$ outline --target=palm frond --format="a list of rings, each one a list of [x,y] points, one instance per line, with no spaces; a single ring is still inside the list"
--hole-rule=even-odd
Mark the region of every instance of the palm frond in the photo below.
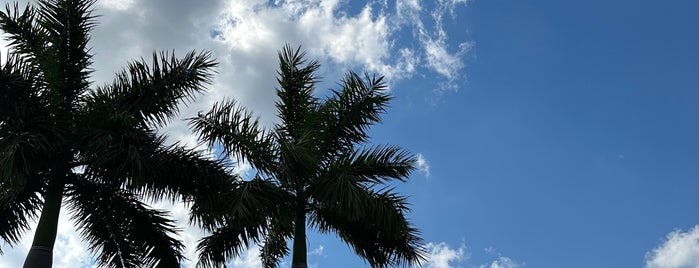
[[[134,185],[143,185],[144,174],[152,170],[154,158],[158,157],[155,153],[164,147],[165,137],[157,134],[153,131],[138,125],[137,121],[132,117],[124,112],[110,111],[109,105],[102,106],[96,104],[88,106],[85,113],[81,114],[77,131],[80,135],[76,144],[80,152],[79,158],[81,162],[85,163],[87,168],[86,172],[91,173],[103,183]]]
[[[364,142],[368,139],[367,131],[369,126],[380,122],[380,117],[391,98],[386,92],[387,87],[382,77],[365,75],[364,79],[354,72],[348,72],[341,84],[342,89],[338,91],[333,91],[333,95],[325,101],[320,109],[322,113],[327,114],[328,118],[323,130],[323,149],[328,153],[335,153],[338,151],[352,149],[353,144]]]
[[[270,229],[270,223],[271,219],[280,215],[280,211],[289,210],[291,196],[281,190],[270,180],[256,178],[249,181],[240,181],[237,188],[224,196],[223,202],[207,207],[192,207],[193,212],[199,209],[209,210],[209,215],[221,215],[216,218],[210,218],[215,221],[200,223],[207,230],[215,230],[211,235],[201,239],[197,248],[200,255],[199,264],[206,267],[222,265],[226,259],[239,254],[252,243],[259,243],[263,237]]]
[[[0,108],[0,122],[4,122],[15,119],[21,115],[21,111],[24,107],[37,102],[37,95],[39,87],[35,79],[38,75],[37,70],[23,57],[20,54],[9,51],[7,60],[0,67],[0,103],[4,103]],[[0,62],[2,62],[1,54],[0,56]]]
[[[344,208],[330,204],[319,204],[312,207],[310,218],[313,226],[322,232],[333,232],[339,235],[341,239],[354,249],[356,253],[368,262],[373,267],[383,267],[403,265],[415,266],[426,260],[426,252],[422,247],[423,241],[418,232],[403,215],[409,209],[405,197],[397,195],[390,190],[386,190],[378,192],[371,192],[371,199],[364,203],[368,205],[362,208],[361,217],[352,217],[358,213],[347,213]]]
[[[217,144],[221,144],[226,154],[232,156],[236,157],[239,161],[244,159],[250,162],[258,171],[269,174],[273,173],[276,148],[274,146],[274,137],[260,128],[259,119],[253,119],[251,113],[239,106],[232,100],[225,100],[216,104],[211,110],[205,114],[200,113],[195,117],[188,119],[190,128],[199,135],[199,140],[205,142],[209,147],[213,147]]]
[[[111,120],[99,120],[100,117],[95,117],[98,122],[87,121],[89,126],[95,128],[84,132],[81,151],[80,160],[88,165],[86,172],[104,183],[121,186],[154,199],[167,198],[174,201],[178,196],[187,202],[192,201],[197,203],[217,196],[233,189],[233,182],[236,178],[230,175],[223,161],[206,158],[195,150],[176,145],[164,146],[164,137],[147,130],[129,124],[128,116],[122,123],[113,114]]]
[[[89,68],[92,62],[88,46],[89,34],[96,24],[95,20],[96,16],[92,15],[92,6],[96,0],[39,0],[38,23],[45,31],[46,36],[51,43],[48,50],[52,55],[53,62],[49,67],[46,63],[43,67],[45,79],[60,95],[63,99],[61,101],[75,105],[74,100],[88,89],[89,84],[88,79],[91,72]]]
[[[288,43],[279,54],[280,67],[277,80],[280,86],[276,91],[279,99],[276,103],[279,117],[284,124],[279,127],[288,137],[297,138],[299,133],[298,129],[304,124],[311,111],[315,109],[318,101],[312,94],[316,83],[318,79],[314,74],[320,67],[318,60],[314,60],[306,64],[305,53],[301,51],[300,47],[294,50]]]
[[[260,216],[249,222],[240,222],[232,219],[229,224],[218,229],[210,235],[205,237],[200,240],[197,246],[197,250],[199,254],[199,260],[196,267],[224,267],[227,259],[237,256],[245,249],[249,247],[250,243],[258,243],[265,232],[267,227],[267,218]]]
[[[36,217],[43,204],[40,194],[44,185],[40,180],[27,180],[20,184],[12,184],[10,180],[0,177],[0,238],[9,245],[13,245],[19,242],[22,234],[30,229],[29,222]],[[0,254],[2,254],[2,249],[0,249]]]
[[[0,12],[0,27],[7,35],[9,42],[9,47],[18,54],[25,55],[30,61],[38,66],[42,66],[48,62],[45,59],[47,55],[46,48],[49,42],[47,32],[38,22],[36,9],[28,4],[22,11],[16,2],[12,9],[9,3],[5,7],[5,12]]]
[[[62,137],[62,133],[54,127],[50,116],[43,115],[38,111],[33,112],[25,107],[18,107],[18,112],[22,115],[7,121],[0,121],[0,178],[13,183],[21,183],[27,179],[31,174],[47,171],[50,167],[51,160],[56,153],[56,140]]]
[[[12,180],[22,180],[32,171],[45,170],[49,161],[51,152],[55,151],[55,140],[62,135],[55,127],[55,123],[51,115],[50,109],[36,94],[35,88],[36,84],[33,78],[35,71],[20,55],[11,52],[9,58],[0,68],[0,103],[4,103],[0,107],[0,177]]]
[[[415,168],[416,158],[400,148],[395,146],[383,145],[354,151],[350,154],[341,155],[341,158],[331,163],[327,169],[347,174],[358,179],[363,183],[377,184],[386,182],[390,179],[395,179],[403,182],[406,181],[409,175]]]
[[[296,192],[297,194],[305,188],[310,181],[306,179],[313,176],[317,171],[319,155],[317,148],[318,144],[312,132],[304,131],[296,138],[285,136],[284,132],[277,129],[276,136],[277,145],[279,148],[276,178],[281,184],[283,188]]]
[[[187,201],[192,201],[193,198],[224,193],[231,191],[234,186],[234,181],[238,179],[235,175],[230,175],[226,167],[221,160],[212,159],[204,157],[201,153],[193,149],[187,148],[175,144],[157,150],[153,152],[154,158],[151,162],[152,164],[144,174],[142,189],[139,191],[158,199],[176,194],[181,196]]]
[[[307,188],[306,193],[317,203],[331,205],[336,208],[341,209],[343,212],[348,213],[347,217],[361,217],[364,213],[363,208],[369,206],[372,199],[369,187],[363,183],[363,178],[347,173],[334,171],[333,173],[326,173],[322,176],[314,180],[312,184]]]
[[[229,224],[228,220],[233,219],[240,221],[247,222],[247,219],[256,219],[260,216],[267,217],[276,214],[279,209],[288,207],[292,197],[287,193],[278,188],[273,181],[259,178],[247,181],[238,181],[234,189],[218,196],[219,200],[213,199],[209,199],[209,201],[216,201],[209,203],[201,202],[193,204],[192,211],[192,215],[207,215],[206,217],[202,217],[203,221],[198,221],[203,228],[208,230],[212,230],[221,225]],[[193,222],[199,219],[192,218]]]
[[[157,265],[163,267],[178,267],[183,257],[182,253],[184,246],[181,242],[172,237],[177,231],[172,220],[167,218],[166,212],[148,208],[145,204],[139,201],[137,197],[123,190],[107,185],[92,182],[86,179],[80,179],[68,187],[67,194],[73,220],[77,222],[77,227],[83,237],[90,245],[90,251],[99,252],[98,262],[101,266],[114,267],[151,267]]]
[[[191,51],[179,60],[173,53],[154,53],[150,68],[144,60],[131,62],[127,69],[117,74],[117,77],[113,83],[95,91],[90,98],[97,102],[113,102],[114,108],[126,111],[141,122],[158,126],[163,126],[174,116],[178,114],[178,103],[183,102],[194,101],[195,96],[205,90],[204,85],[211,83],[213,68],[218,64],[213,61],[211,53],[206,51],[202,52]]]
[[[280,213],[271,219],[271,225],[268,232],[265,236],[260,255],[261,261],[264,267],[277,267],[282,258],[288,254],[289,254],[289,249],[286,242],[293,237],[294,228],[293,215],[291,215],[289,210],[280,210]]]

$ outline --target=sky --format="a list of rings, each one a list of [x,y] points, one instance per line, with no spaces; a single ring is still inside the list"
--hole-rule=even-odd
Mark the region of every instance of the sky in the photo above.
[[[419,169],[399,190],[410,197],[412,212],[407,216],[422,232],[430,258],[422,267],[516,268],[520,267],[699,267],[699,72],[698,1],[601,0],[569,1],[439,0],[362,1],[318,0],[271,1],[98,0],[95,6],[100,21],[92,36],[96,86],[107,82],[132,58],[149,57],[154,50],[174,50],[179,56],[192,49],[209,49],[221,63],[214,85],[194,103],[182,108],[181,119],[206,110],[223,97],[236,98],[269,125],[275,123],[274,100],[276,53],[286,43],[303,46],[310,57],[322,61],[320,94],[334,87],[347,69],[386,75],[394,99],[381,124],[371,129],[373,144],[397,144],[417,154]],[[310,234],[308,241],[310,267],[365,267],[365,263],[332,234]],[[54,259],[55,267],[91,267],[92,258],[65,211],[61,217]],[[157,203],[153,207],[170,209],[183,228],[180,237],[188,246],[186,256],[195,261],[194,245],[203,232],[186,224],[187,208],[175,204]],[[33,235],[29,231],[19,246],[1,245],[0,267],[20,267]],[[176,119],[160,131],[169,135],[169,141],[196,146],[196,141],[182,120]],[[255,246],[229,263],[229,267],[260,267]],[[252,171],[243,163],[236,170],[244,174]],[[7,42],[0,41],[4,56]]]

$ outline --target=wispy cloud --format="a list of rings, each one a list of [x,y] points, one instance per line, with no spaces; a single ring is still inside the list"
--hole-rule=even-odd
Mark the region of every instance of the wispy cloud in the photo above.
[[[522,264],[520,264],[507,257],[503,257],[501,256],[496,260],[492,261],[489,265],[482,265],[478,268],[518,268],[522,267]]]
[[[650,268],[690,267],[699,267],[699,225],[695,225],[692,229],[685,232],[681,230],[676,230],[668,234],[661,244],[650,252],[646,253],[645,258],[645,267]]]
[[[429,69],[439,74],[447,80],[440,82],[439,92],[458,90],[457,80],[462,77],[462,70],[465,65],[463,58],[473,47],[473,42],[460,42],[454,47],[448,43],[449,35],[444,27],[444,17],[449,16],[455,19],[455,9],[460,5],[467,5],[467,0],[454,0],[448,1],[444,0],[436,1],[436,7],[429,13],[432,20],[432,26],[427,26],[423,18],[424,10],[420,5],[420,2],[415,0],[405,0],[397,2],[397,13],[403,19],[397,20],[404,24],[412,25],[413,35],[419,42],[424,58],[425,66]]]
[[[324,251],[324,247],[323,245],[319,245],[318,247],[312,250],[307,254],[309,255],[313,255],[322,256]]]
[[[430,164],[423,154],[419,153],[416,156],[417,160],[416,161],[418,171],[419,171],[424,174],[424,176],[428,178],[431,176],[430,169]]]

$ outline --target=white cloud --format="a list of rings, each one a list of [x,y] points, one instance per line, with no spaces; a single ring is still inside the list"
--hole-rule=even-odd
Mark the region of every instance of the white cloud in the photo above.
[[[260,249],[258,246],[254,246],[247,250],[242,254],[231,261],[226,265],[235,268],[259,268],[263,267],[260,258]]]
[[[686,232],[680,230],[676,230],[668,234],[662,244],[645,255],[645,267],[650,268],[695,268],[699,267],[699,225]]]
[[[417,165],[417,169],[424,174],[424,176],[429,178],[431,174],[430,171],[430,165],[426,158],[420,153],[419,153],[416,155],[417,159],[416,163]]]
[[[518,268],[522,267],[522,265],[518,263],[507,257],[502,257],[502,256],[488,265],[481,265],[480,268]]]
[[[487,255],[497,255],[498,258],[486,264],[477,265],[469,264],[468,262],[472,255],[472,254],[463,243],[457,249],[444,242],[437,243],[431,242],[426,245],[426,249],[428,252],[427,261],[420,266],[422,268],[447,268],[466,267],[489,268],[519,268],[524,267],[525,264],[516,262],[510,258],[502,255],[502,254],[496,251],[494,247],[489,247],[484,250]]]
[[[235,166],[232,171],[235,174],[239,174],[243,179],[247,179],[252,178],[252,174],[251,173],[253,170],[252,166],[249,162],[245,160],[243,160],[235,162]]]
[[[309,255],[313,255],[322,256],[324,251],[324,249],[323,245],[319,245],[318,247],[312,250],[307,254]]]
[[[439,91],[443,91],[448,90],[453,91],[458,90],[457,80],[463,76],[461,72],[464,67],[463,57],[472,49],[474,43],[468,42],[457,43],[455,52],[448,42],[448,34],[444,28],[443,23],[444,15],[448,14],[455,19],[455,10],[459,4],[467,5],[467,0],[453,0],[449,1],[441,0],[437,1],[437,5],[430,13],[433,23],[432,27],[426,26],[421,16],[424,11],[417,0],[403,0],[396,3],[397,12],[400,16],[398,22],[402,25],[407,24],[413,26],[413,35],[419,42],[424,55],[425,63],[425,67],[443,76],[447,80],[442,82]]]
[[[130,8],[134,6],[135,2],[135,0],[102,0],[98,2],[100,3],[102,7],[109,9],[121,10],[125,10]]]
[[[470,254],[467,251],[465,245],[461,245],[458,249],[451,248],[448,244],[443,242],[439,243],[429,243],[425,246],[428,252],[427,262],[420,267],[429,268],[444,268],[459,267],[457,265],[470,258]]]

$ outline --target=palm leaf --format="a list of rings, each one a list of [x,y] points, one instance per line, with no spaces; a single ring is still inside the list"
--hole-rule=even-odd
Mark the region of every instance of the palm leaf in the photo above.
[[[222,265],[226,259],[239,254],[252,243],[259,243],[265,234],[269,232],[271,219],[278,216],[280,212],[289,210],[291,196],[279,189],[272,181],[257,178],[249,181],[241,181],[235,190],[225,195],[223,203],[219,203],[217,208],[203,208],[217,210],[213,215],[224,215],[213,222],[202,222],[203,228],[211,230],[215,230],[212,234],[200,240],[197,249],[200,255],[199,264],[206,267]]]
[[[259,242],[267,227],[266,224],[267,219],[261,216],[251,220],[255,221],[241,222],[232,219],[229,224],[217,229],[212,234],[201,239],[196,247],[199,254],[199,260],[196,267],[225,267],[226,260],[242,253],[244,249],[248,248],[251,242],[255,243]]]
[[[44,30],[46,36],[51,44],[46,48],[54,62],[43,64],[44,78],[56,92],[61,94],[57,101],[69,105],[75,105],[74,100],[88,89],[89,84],[88,79],[91,72],[90,68],[92,56],[87,45],[90,38],[89,33],[95,25],[95,17],[92,13],[91,7],[96,0],[39,0],[38,23]]]
[[[26,59],[19,54],[10,51],[7,59],[4,64],[0,66],[0,103],[4,103],[0,108],[0,122],[5,122],[21,116],[21,111],[32,103],[39,102],[37,96],[38,86],[35,77],[39,74],[36,70]],[[2,62],[1,55],[0,56],[0,62]]]
[[[121,189],[106,185],[92,182],[84,178],[68,187],[68,202],[78,229],[90,245],[90,250],[100,252],[98,260],[100,265],[110,267],[139,267],[146,266],[177,267],[183,258],[182,251],[185,245],[172,237],[176,232],[173,221],[167,218],[167,212],[151,209],[137,199],[138,197]]]
[[[294,50],[287,44],[279,54],[280,67],[277,80],[280,86],[276,91],[279,99],[276,103],[279,117],[283,123],[278,129],[286,134],[284,136],[293,138],[297,138],[299,134],[299,129],[305,122],[311,111],[314,110],[317,103],[317,98],[313,97],[312,92],[318,79],[314,73],[320,66],[318,61],[312,61],[307,64],[304,59],[305,53],[300,50],[300,47]]]
[[[35,72],[21,55],[11,52],[9,58],[0,68],[0,100],[3,104],[0,108],[0,177],[19,183],[24,180],[32,171],[45,170],[55,148],[55,139],[62,136],[57,129],[47,104],[41,101],[35,89],[36,83],[34,79]]]
[[[206,143],[209,147],[213,147],[217,144],[221,144],[227,156],[234,156],[240,161],[244,159],[250,162],[258,171],[270,174],[274,171],[274,165],[275,153],[277,150],[274,146],[274,137],[261,129],[258,119],[253,119],[251,113],[238,106],[235,101],[229,100],[225,100],[220,103],[215,104],[213,108],[205,114],[199,113],[198,116],[188,119],[190,127],[193,131],[198,134],[200,140]]]
[[[26,181],[21,184],[13,184],[2,181],[6,180],[0,180],[0,238],[10,245],[18,243],[22,234],[30,229],[29,221],[36,218],[38,212],[42,206],[43,202],[39,194],[42,190],[43,185],[40,180],[34,180]],[[0,248],[0,255],[2,251]]]
[[[270,227],[264,239],[260,254],[261,261],[264,267],[276,267],[283,257],[289,254],[289,249],[287,243],[288,240],[293,238],[294,228],[293,215],[289,214],[290,210],[280,210],[276,217],[272,218]]]
[[[383,80],[383,77],[371,77],[367,74],[362,78],[354,72],[348,72],[341,84],[342,88],[340,91],[333,91],[333,96],[328,98],[323,104],[319,112],[327,114],[327,121],[323,126],[323,143],[322,147],[325,152],[332,154],[343,150],[352,149],[354,144],[364,142],[368,139],[367,130],[369,126],[380,122],[380,117],[381,113],[385,112],[385,107],[391,99],[386,92],[386,85]]]
[[[114,109],[122,110],[133,116],[140,122],[161,126],[165,125],[169,119],[179,113],[178,104],[182,101],[193,101],[196,94],[200,93],[205,90],[203,86],[211,83],[212,70],[217,64],[212,60],[210,52],[200,52],[190,51],[182,59],[175,58],[174,53],[154,53],[150,67],[144,60],[131,62],[127,69],[117,74],[115,81],[111,84],[97,90],[89,97],[93,102],[104,103],[111,103]]]
[[[46,49],[48,43],[49,43],[47,31],[37,22],[37,10],[28,4],[21,12],[17,2],[12,10],[8,2],[4,12],[0,12],[0,28],[6,33],[10,48],[18,54],[26,56],[29,61],[38,67],[44,67],[48,62],[47,58],[49,53]]]
[[[235,189],[218,196],[218,200],[211,199],[217,203],[203,203],[195,204],[191,211],[195,215],[211,215],[204,221],[200,222],[200,225],[207,230],[212,230],[219,226],[229,224],[229,220],[234,219],[237,221],[247,222],[251,218],[253,222],[260,216],[269,217],[277,213],[280,208],[288,208],[289,202],[292,198],[289,194],[279,189],[272,181],[258,178],[248,181],[237,181]]]
[[[404,182],[410,174],[415,168],[416,159],[407,152],[395,146],[382,145],[363,149],[364,150],[356,150],[349,154],[344,154],[338,159],[330,164],[329,170],[334,170],[337,172],[342,172],[359,180],[363,183],[378,184],[387,182],[391,179],[395,179]]]
[[[417,265],[425,260],[426,253],[422,247],[423,242],[419,235],[419,231],[410,225],[404,215],[408,208],[405,198],[389,191],[371,192],[369,198],[359,204],[366,204],[361,208],[361,212],[349,212],[346,207],[339,206],[332,204],[318,204],[312,207],[310,219],[314,227],[323,232],[331,231],[336,233],[364,259],[373,267],[397,266],[403,264],[411,266]]]

